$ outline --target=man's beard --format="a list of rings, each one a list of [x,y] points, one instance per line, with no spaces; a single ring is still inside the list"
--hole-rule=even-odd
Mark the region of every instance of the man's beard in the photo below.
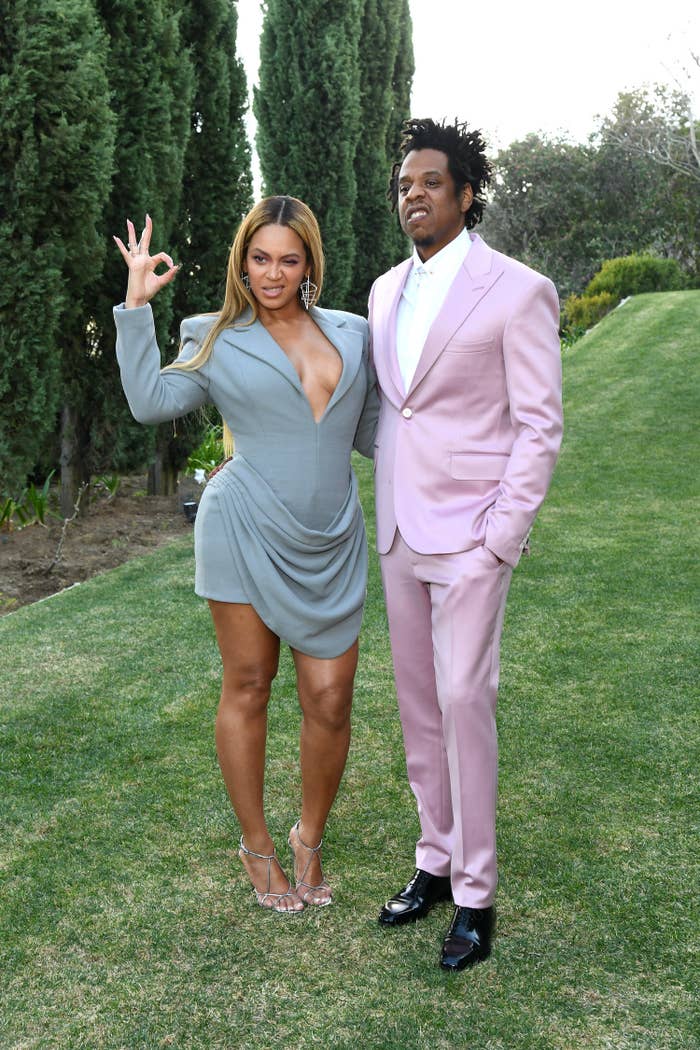
[[[429,235],[418,238],[412,239],[414,246],[419,249],[432,246],[435,243],[436,239],[434,235]]]

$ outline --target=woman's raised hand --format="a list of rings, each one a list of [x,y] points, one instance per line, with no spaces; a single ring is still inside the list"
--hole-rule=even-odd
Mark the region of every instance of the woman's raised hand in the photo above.
[[[151,256],[149,250],[152,231],[152,220],[147,214],[141,238],[137,240],[133,223],[127,219],[128,247],[115,235],[114,240],[127,265],[129,272],[125,304],[127,308],[143,306],[163,287],[173,279],[178,271],[179,266],[174,265],[172,258],[164,251]],[[161,263],[169,268],[163,273],[158,275],[155,271]]]

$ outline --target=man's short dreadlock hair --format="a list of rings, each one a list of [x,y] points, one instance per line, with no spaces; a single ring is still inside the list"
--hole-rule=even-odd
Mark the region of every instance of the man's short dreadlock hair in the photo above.
[[[470,229],[481,221],[486,202],[484,192],[491,178],[491,165],[486,156],[484,140],[479,130],[468,131],[466,123],[440,124],[429,118],[417,119],[412,118],[404,122],[402,127],[401,160],[393,164],[387,196],[395,211],[398,200],[398,177],[402,162],[411,150],[432,149],[446,153],[448,160],[448,168],[454,182],[458,197],[467,183],[472,187],[473,201],[465,216],[465,228]]]

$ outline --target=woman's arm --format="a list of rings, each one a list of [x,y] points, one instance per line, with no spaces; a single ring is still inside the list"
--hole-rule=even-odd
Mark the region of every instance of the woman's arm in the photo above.
[[[125,303],[113,310],[117,332],[117,355],[123,387],[132,413],[139,422],[153,424],[177,418],[202,405],[208,400],[208,379],[199,371],[182,372],[176,370],[161,374],[161,359],[155,333],[152,311],[149,302],[157,292],[174,278],[179,268],[165,251],[151,256],[149,251],[152,232],[152,221],[147,214],[145,226],[138,241],[132,221],[127,219],[127,246],[115,235],[114,240],[127,266],[128,280]],[[183,325],[183,343],[179,359],[186,359],[194,354],[198,346],[193,324]],[[168,267],[161,275],[155,272],[160,265]]]
[[[127,310],[124,306],[115,307],[113,312],[117,331],[117,357],[123,386],[132,414],[141,423],[154,424],[177,418],[203,405],[209,400],[208,368],[185,371],[175,369],[162,373],[160,353],[156,337],[151,306],[147,305]],[[192,356],[198,348],[198,342],[194,337],[190,323],[178,361]]]
[[[367,388],[363,408],[357,426],[353,443],[355,449],[368,458],[373,458],[379,412],[379,396],[376,375],[369,358],[369,338],[368,329],[365,327],[363,351],[363,367],[365,371],[367,382]]]

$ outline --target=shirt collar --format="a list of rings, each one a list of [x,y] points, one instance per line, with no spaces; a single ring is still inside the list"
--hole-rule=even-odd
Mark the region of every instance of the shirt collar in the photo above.
[[[424,263],[421,259],[415,247],[412,256],[413,265],[412,274],[418,274],[426,273],[439,276],[456,270],[463,261],[471,246],[471,240],[465,227],[461,232],[441,250]]]

